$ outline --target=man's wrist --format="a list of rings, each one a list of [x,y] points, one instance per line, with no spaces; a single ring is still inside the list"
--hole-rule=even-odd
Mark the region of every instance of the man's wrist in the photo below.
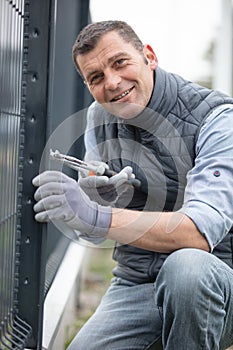
[[[94,221],[92,223],[84,222],[83,220],[83,227],[80,226],[80,218],[75,217],[71,220],[66,222],[67,225],[72,228],[79,231],[79,237],[84,239],[94,244],[99,244],[103,242],[105,240],[109,230],[111,223],[112,212],[112,208],[109,206],[104,206],[96,204]]]

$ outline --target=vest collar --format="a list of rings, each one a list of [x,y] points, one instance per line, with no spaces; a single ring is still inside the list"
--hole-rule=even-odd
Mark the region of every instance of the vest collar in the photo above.
[[[164,120],[171,109],[175,104],[177,100],[177,90],[178,92],[177,84],[175,80],[171,74],[166,72],[158,66],[155,72],[155,79],[154,87],[151,98],[147,106],[140,114],[135,117],[131,119],[120,119],[119,121],[122,123],[142,128],[153,133],[159,126]]]

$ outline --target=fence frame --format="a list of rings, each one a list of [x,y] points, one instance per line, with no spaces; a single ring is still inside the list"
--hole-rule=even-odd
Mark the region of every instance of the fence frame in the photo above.
[[[24,43],[21,112],[20,146],[19,163],[19,172],[18,185],[19,189],[18,206],[18,219],[17,230],[20,237],[20,263],[18,266],[18,312],[21,318],[27,322],[32,328],[32,333],[30,338],[27,343],[27,347],[41,349],[43,309],[45,267],[46,263],[45,257],[46,247],[46,226],[35,222],[33,209],[34,201],[33,197],[35,190],[31,182],[34,176],[38,174],[38,170],[40,165],[40,156],[43,150],[46,138],[45,132],[46,128],[47,104],[48,83],[49,45],[49,33],[50,1],[33,1],[33,7],[31,1],[25,0],[24,23]]]

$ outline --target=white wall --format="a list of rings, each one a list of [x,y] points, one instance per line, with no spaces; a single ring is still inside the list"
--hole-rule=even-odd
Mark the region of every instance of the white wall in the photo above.
[[[214,88],[222,91],[228,94],[233,95],[233,40],[233,0],[221,0],[221,18],[216,45],[215,60],[214,64],[213,85]]]

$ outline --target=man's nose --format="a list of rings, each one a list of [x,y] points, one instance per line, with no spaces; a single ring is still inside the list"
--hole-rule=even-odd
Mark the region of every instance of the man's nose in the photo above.
[[[115,90],[119,85],[121,81],[121,78],[117,72],[107,72],[109,73],[105,73],[105,89],[110,90]]]

